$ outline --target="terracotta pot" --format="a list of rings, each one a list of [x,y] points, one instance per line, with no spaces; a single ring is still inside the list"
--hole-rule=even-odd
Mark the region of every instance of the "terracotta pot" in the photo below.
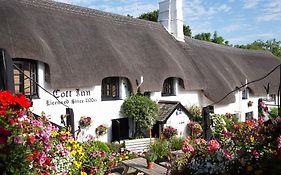
[[[147,169],[153,169],[154,167],[154,162],[148,162],[147,160]]]

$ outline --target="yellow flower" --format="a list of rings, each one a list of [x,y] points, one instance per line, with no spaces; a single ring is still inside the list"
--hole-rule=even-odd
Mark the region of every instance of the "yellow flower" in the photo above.
[[[77,152],[75,151],[77,150],[74,150],[69,153],[73,156],[75,156]]]
[[[78,168],[80,168],[82,164],[82,162],[79,162],[75,160],[74,163]]]
[[[254,142],[254,138],[251,134],[250,139],[251,140],[249,141]]]
[[[85,172],[81,172],[81,175],[87,175],[87,173]]]
[[[51,135],[53,136],[51,137],[55,137],[59,134],[58,133],[57,131],[52,131]]]

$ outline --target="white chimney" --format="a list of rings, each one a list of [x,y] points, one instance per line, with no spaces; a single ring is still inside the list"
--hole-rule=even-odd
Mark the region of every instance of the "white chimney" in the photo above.
[[[171,34],[179,41],[180,41],[184,42],[183,25],[183,1],[181,0],[165,0],[161,2],[159,2],[159,11],[158,22],[160,22],[170,34]]]

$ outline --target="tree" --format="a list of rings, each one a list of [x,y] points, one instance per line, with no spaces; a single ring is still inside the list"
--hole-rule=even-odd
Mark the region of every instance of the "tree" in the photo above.
[[[187,36],[192,37],[192,33],[191,29],[189,25],[185,25],[184,23],[183,27],[183,31],[185,36]]]
[[[234,47],[245,49],[263,50],[265,50],[269,51],[281,59],[281,41],[277,41],[276,39],[272,39],[272,40],[263,41],[261,40],[257,40],[250,44],[242,45],[235,45]]]
[[[210,43],[211,39],[211,34],[209,33],[200,33],[202,34],[198,34],[194,36],[194,38],[200,40],[209,41]]]
[[[222,36],[218,36],[217,32],[215,31],[213,35],[213,39],[211,41],[214,43],[221,44],[222,45],[224,41],[223,37]]]
[[[132,119],[136,122],[136,128],[135,137],[142,136],[142,134],[141,130],[144,129],[151,129],[156,122],[156,118],[158,114],[159,110],[159,109],[156,103],[146,96],[144,96],[140,94],[135,94],[137,95],[132,95],[127,98],[123,103],[121,107],[121,111],[128,117]]]
[[[157,22],[158,20],[159,10],[154,10],[154,11],[141,14],[138,18],[141,19],[150,21]],[[189,25],[185,25],[184,23],[183,27],[183,31],[185,36],[189,36],[190,37],[192,36],[192,32],[190,27]]]
[[[159,10],[154,10],[154,11],[141,14],[138,18],[140,19],[144,19],[145,20],[157,22],[158,20]]]

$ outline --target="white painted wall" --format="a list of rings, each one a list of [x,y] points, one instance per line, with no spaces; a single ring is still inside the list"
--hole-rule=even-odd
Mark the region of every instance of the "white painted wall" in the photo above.
[[[81,116],[88,116],[92,118],[92,124],[90,128],[83,130],[82,134],[80,135],[79,140],[84,140],[87,135],[95,136],[95,128],[101,124],[105,124],[109,127],[108,134],[98,139],[104,141],[111,141],[111,120],[123,117],[120,113],[120,108],[124,100],[129,94],[127,86],[129,82],[125,79],[121,79],[120,88],[120,94],[121,100],[105,101],[101,101],[101,85],[87,88],[74,89],[52,89],[45,81],[45,68],[43,63],[38,63],[38,83],[50,92],[57,96],[59,100],[68,106],[73,109],[75,117],[75,129],[78,129],[78,122]],[[161,100],[174,101],[180,101],[185,106],[196,105],[202,107],[206,106],[212,103],[211,101],[206,98],[200,90],[194,91],[185,91],[179,84],[177,79],[174,84],[175,92],[175,96],[161,96],[161,92],[151,92],[151,99],[157,101]],[[32,109],[34,113],[39,114],[43,111],[50,120],[55,123],[60,124],[61,121],[60,116],[66,114],[66,107],[58,103],[56,99],[39,87],[39,99],[34,99]],[[236,92],[236,102],[226,105],[215,105],[215,113],[221,114],[230,113],[240,113],[241,115],[240,120],[245,121],[245,113],[252,111],[254,112],[254,118],[258,118],[258,97],[254,97],[250,96],[250,98],[246,100],[242,100],[242,96],[241,92]],[[176,111],[168,121],[167,126],[170,124],[175,125],[177,129],[178,127],[180,132],[185,133],[185,126],[189,121],[187,116],[176,115]],[[252,108],[247,106],[248,101],[253,101]],[[85,92],[83,97],[80,92]]]
[[[175,110],[174,112],[167,121],[165,125],[164,123],[164,128],[166,128],[170,126],[171,127],[176,128],[178,132],[178,136],[183,136],[183,137],[187,136],[187,124],[190,123],[190,120],[188,116],[183,112],[178,110]]]
[[[80,141],[88,135],[95,136],[95,128],[101,124],[105,124],[109,127],[107,135],[98,139],[105,141],[111,141],[111,120],[122,117],[119,111],[122,104],[124,100],[104,101],[101,100],[101,86],[96,86],[88,88],[72,89],[53,89],[44,81],[44,77],[45,71],[44,64],[40,63],[38,65],[38,83],[50,92],[57,96],[59,100],[68,106],[73,109],[75,117],[75,129],[78,130],[78,122],[81,116],[88,116],[92,118],[92,123],[91,127],[82,131]],[[66,114],[66,107],[61,104],[52,96],[40,88],[39,89],[39,99],[33,99],[33,105],[32,109],[34,113],[38,114],[45,113],[51,121],[59,125],[61,121],[60,116]],[[120,79],[120,95],[121,99],[125,99],[129,94],[126,87],[124,86],[128,86],[128,81],[125,79]]]

